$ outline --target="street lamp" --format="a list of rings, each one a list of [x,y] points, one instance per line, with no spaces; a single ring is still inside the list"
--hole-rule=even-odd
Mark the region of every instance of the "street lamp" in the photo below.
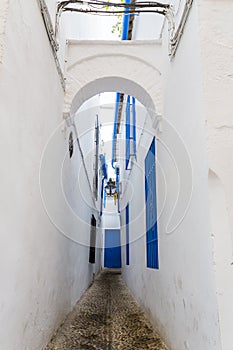
[[[115,191],[112,190],[116,189],[115,181],[112,180],[112,178],[109,178],[109,182],[108,180],[106,187],[105,185],[106,193],[106,195],[110,197],[113,196],[113,195]]]

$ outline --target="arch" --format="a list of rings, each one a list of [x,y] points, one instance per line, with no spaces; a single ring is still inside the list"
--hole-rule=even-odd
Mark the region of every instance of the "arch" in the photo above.
[[[85,101],[99,93],[106,92],[121,92],[128,95],[132,95],[141,103],[146,107],[149,113],[154,115],[155,110],[155,106],[154,102],[151,97],[141,86],[134,82],[130,80],[122,78],[116,77],[107,77],[105,78],[101,78],[90,82],[84,86],[79,90],[78,90],[73,99],[70,109],[70,113],[74,114]]]
[[[68,43],[68,50],[66,76],[66,89],[64,105],[64,114],[73,115],[84,101],[101,92],[120,92],[131,95],[138,99],[145,107],[154,121],[157,114],[162,114],[162,88],[161,61],[161,46],[156,42],[145,44],[140,43],[113,42],[72,42]]]

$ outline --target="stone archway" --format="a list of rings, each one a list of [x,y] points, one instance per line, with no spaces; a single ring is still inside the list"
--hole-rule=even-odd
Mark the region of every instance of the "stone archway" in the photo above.
[[[101,92],[112,92],[117,91],[132,95],[142,103],[148,111],[153,121],[156,119],[155,117],[162,114],[162,102],[161,47],[160,42],[154,41],[141,42],[127,41],[69,41],[67,45],[66,89],[64,104],[64,116],[66,117],[74,114],[84,101]]]

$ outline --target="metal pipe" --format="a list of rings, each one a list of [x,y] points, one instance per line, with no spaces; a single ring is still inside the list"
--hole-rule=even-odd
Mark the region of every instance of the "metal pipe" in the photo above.
[[[116,146],[116,142],[117,128],[118,116],[118,112],[120,100],[120,93],[117,93],[116,96],[116,102],[115,113],[114,124],[112,140],[112,160],[111,164],[113,169],[115,169],[114,163],[116,160],[115,152]]]
[[[136,112],[135,99],[136,98],[132,97],[132,110],[133,132],[133,149],[135,160],[137,160],[136,149]]]
[[[113,136],[112,145],[112,166],[114,170],[115,168],[114,163],[116,160],[116,144],[117,130],[119,133],[119,111],[120,103],[121,99],[123,104],[123,98],[124,94],[118,92],[116,95],[115,117],[114,124]],[[128,38],[130,16],[129,14],[124,13],[122,28],[122,35],[121,40],[127,40]],[[131,4],[131,0],[125,0],[125,6]],[[126,11],[129,12],[129,8],[124,7]],[[121,107],[120,112],[122,109]]]

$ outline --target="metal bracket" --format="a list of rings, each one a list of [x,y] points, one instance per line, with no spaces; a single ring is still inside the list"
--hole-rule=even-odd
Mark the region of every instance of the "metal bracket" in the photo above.
[[[155,115],[155,117],[152,123],[152,125],[153,129],[158,130],[160,132],[162,132],[162,116],[160,115]]]
[[[68,112],[64,112],[63,114],[63,118],[65,122],[67,127],[70,127],[74,125],[74,116],[73,116]]]
[[[191,8],[193,3],[193,0],[186,0],[186,1],[182,15],[178,26],[176,29],[175,20],[174,9],[171,5],[170,7],[167,11],[166,17],[168,21],[169,26],[168,31],[169,29],[169,55],[172,59],[174,57],[180,41],[182,36],[185,25]]]
[[[64,133],[64,137],[66,140],[66,132],[67,128],[72,127],[70,126],[74,126],[74,117],[70,115],[70,113],[69,112],[65,112],[64,114],[63,112],[63,118],[62,127],[61,131]]]
[[[63,90],[64,92],[65,90],[65,81],[61,67],[58,57],[57,52],[59,50],[59,46],[57,41],[55,35],[50,15],[48,9],[47,4],[46,6],[45,0],[37,0],[39,5],[42,16],[46,30],[49,40],[52,50],[57,70],[60,80]]]

